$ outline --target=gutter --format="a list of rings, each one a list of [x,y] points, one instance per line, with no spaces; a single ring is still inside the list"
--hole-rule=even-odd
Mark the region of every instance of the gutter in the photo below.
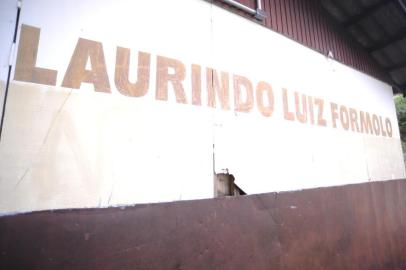
[[[229,5],[255,16],[255,18],[261,21],[263,21],[266,17],[266,15],[263,9],[262,10],[262,5],[261,1],[263,0],[257,0],[256,3],[257,8],[255,9],[253,9],[238,2],[234,0],[221,0],[221,2],[223,2]]]

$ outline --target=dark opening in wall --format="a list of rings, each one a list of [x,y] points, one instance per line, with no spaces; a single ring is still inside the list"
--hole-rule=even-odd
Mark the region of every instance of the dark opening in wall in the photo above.
[[[239,187],[235,184],[235,179],[233,175],[228,173],[221,173],[219,174],[215,174],[214,185],[214,196],[216,197],[233,196],[246,195],[246,193]]]

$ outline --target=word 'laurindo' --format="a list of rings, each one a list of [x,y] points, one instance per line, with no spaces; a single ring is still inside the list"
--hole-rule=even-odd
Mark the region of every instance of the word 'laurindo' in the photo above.
[[[79,89],[82,83],[92,83],[96,92],[112,93],[106,67],[102,43],[86,39],[79,38],[67,69],[62,81],[62,87]],[[57,71],[36,66],[40,34],[40,28],[22,24],[14,77],[14,80],[56,86]],[[393,133],[390,119],[351,108],[331,102],[329,108],[331,115],[331,125],[336,129],[339,125],[345,130],[386,137],[392,137]],[[130,62],[130,49],[117,46],[114,79],[116,88],[121,94],[131,97],[142,97],[148,93],[150,80],[151,54],[144,52],[138,52],[137,82],[130,82],[129,78]],[[271,117],[274,110],[274,93],[271,85],[264,81],[257,82],[255,89],[253,83],[246,77],[233,74],[232,79],[234,94],[234,111],[239,112],[250,112],[255,106],[264,117]],[[171,84],[177,103],[188,104],[184,87],[184,81],[186,77],[186,67],[181,61],[157,55],[156,61],[156,89],[155,96],[157,100],[168,100],[169,83]],[[282,89],[283,117],[287,120],[321,126],[329,126],[326,118],[325,101],[322,99],[294,92],[295,105],[289,104],[289,93],[287,89]],[[221,109],[231,110],[229,94],[230,75],[226,71],[219,72],[212,68],[206,68],[207,106],[215,108],[218,101]],[[202,102],[202,66],[193,63],[190,69],[192,98],[191,104],[201,106]],[[91,68],[86,69],[88,60],[90,60]]]

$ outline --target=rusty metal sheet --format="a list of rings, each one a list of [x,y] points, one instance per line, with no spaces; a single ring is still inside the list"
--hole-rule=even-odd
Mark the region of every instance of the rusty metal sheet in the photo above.
[[[145,205],[124,208],[90,209],[40,212],[0,218],[0,269],[207,269],[379,269],[406,269],[406,179],[398,181],[378,182],[328,188],[217,199]]]

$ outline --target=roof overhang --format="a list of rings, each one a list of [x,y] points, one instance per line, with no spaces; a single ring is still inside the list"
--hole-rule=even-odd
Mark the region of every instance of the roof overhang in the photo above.
[[[406,93],[406,0],[321,0],[323,6],[344,31],[359,43],[388,74],[394,87],[395,92],[399,92]]]

